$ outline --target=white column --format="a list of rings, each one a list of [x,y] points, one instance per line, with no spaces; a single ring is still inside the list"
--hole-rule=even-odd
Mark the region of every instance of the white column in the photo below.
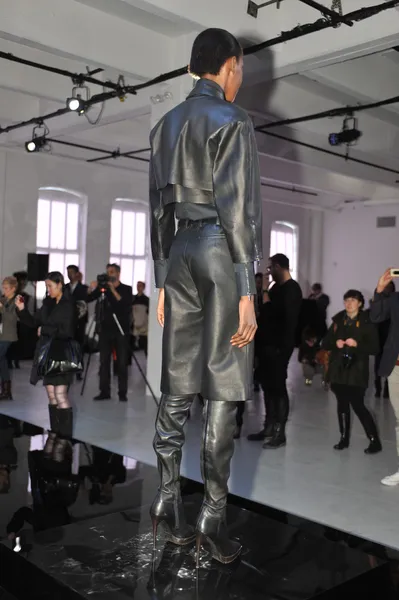
[[[162,328],[157,324],[156,314],[158,294],[155,288],[154,276],[152,267],[151,272],[151,287],[149,291],[151,296],[149,315],[148,350],[147,371],[147,378],[156,396],[160,396],[161,365],[162,351]],[[193,84],[193,79],[189,76],[179,78],[167,85],[161,85],[156,88],[151,88],[152,111],[151,120],[151,127],[154,127],[164,114],[169,111],[184,100],[191,91]]]

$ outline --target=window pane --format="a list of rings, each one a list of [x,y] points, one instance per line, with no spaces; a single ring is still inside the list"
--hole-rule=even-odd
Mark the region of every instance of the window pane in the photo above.
[[[78,247],[79,218],[79,205],[74,203],[68,203],[67,208],[67,224],[66,245],[66,249],[71,250],[76,250]]]
[[[50,201],[46,200],[38,199],[37,224],[37,239],[36,243],[37,247],[47,248],[49,244],[50,220]]]
[[[51,212],[51,224],[50,247],[57,249],[65,249],[65,236],[66,214],[66,203],[64,202],[52,201]]]
[[[46,294],[46,289],[44,280],[40,282],[37,282],[36,289],[36,297],[38,301],[42,301],[44,298]]]
[[[111,264],[117,263],[116,264],[120,265],[121,260],[120,256],[111,256],[110,261]]]
[[[64,274],[65,262],[65,257],[63,253],[58,253],[52,252],[49,256],[49,271],[59,271],[60,273]]]
[[[111,213],[111,241],[110,250],[112,254],[117,254],[121,252],[121,242],[122,220],[122,211],[115,209],[113,209]]]
[[[128,255],[133,255],[134,253],[135,216],[135,213],[130,211],[123,211],[122,236],[122,245],[121,254]]]
[[[123,258],[121,261],[121,281],[127,285],[132,285],[133,283],[133,263],[134,263],[133,259],[127,258]]]
[[[139,281],[143,281],[145,284],[146,274],[146,260],[137,259],[136,261],[135,259],[134,270],[134,277],[133,282],[134,292],[135,292],[138,280]]]
[[[136,213],[136,219],[135,242],[135,247],[134,251],[135,255],[140,256],[145,256],[146,227],[146,217],[145,213]]]
[[[74,265],[79,266],[79,255],[76,253],[69,253],[65,255],[65,265],[63,274],[67,281],[67,269],[68,265]]]

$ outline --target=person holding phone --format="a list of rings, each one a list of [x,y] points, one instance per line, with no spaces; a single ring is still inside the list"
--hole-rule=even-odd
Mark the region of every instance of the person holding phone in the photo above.
[[[45,281],[48,296],[44,300],[42,306],[36,314],[32,315],[25,307],[22,296],[18,296],[15,301],[20,320],[30,326],[39,329],[39,339],[37,343],[35,356],[31,373],[31,384],[36,385],[40,378],[37,367],[38,355],[43,346],[52,340],[49,352],[49,358],[56,361],[64,359],[65,342],[74,339],[75,329],[75,308],[73,304],[64,294],[64,276],[58,272],[50,272]],[[57,375],[45,375],[43,382],[46,389],[49,401],[49,413],[51,430],[65,437],[71,437],[73,424],[72,408],[68,396],[68,387],[73,381],[73,375],[67,372]]]
[[[344,296],[345,310],[339,313],[333,317],[333,322],[323,342],[323,348],[331,353],[329,363],[329,380],[331,384],[331,388],[337,399],[338,420],[341,437],[339,442],[334,446],[334,450],[343,450],[349,447],[350,439],[350,406],[359,419],[370,441],[369,445],[365,450],[365,454],[374,454],[381,451],[382,447],[375,422],[371,414],[364,404],[365,393],[369,383],[369,357],[378,353],[379,346],[377,329],[371,322],[367,312],[363,311],[364,303],[364,297],[360,291],[351,289]]]
[[[379,324],[390,321],[389,329],[386,341],[384,345],[378,373],[379,377],[388,377],[389,394],[390,400],[396,419],[396,438],[397,452],[399,456],[399,292],[394,292],[388,295],[385,292],[386,288],[392,283],[394,279],[399,277],[399,269],[390,269],[386,270],[379,280],[377,286],[370,308],[370,316],[373,323]],[[399,484],[399,468],[394,474],[389,475],[382,479],[381,484],[389,486],[395,486]]]

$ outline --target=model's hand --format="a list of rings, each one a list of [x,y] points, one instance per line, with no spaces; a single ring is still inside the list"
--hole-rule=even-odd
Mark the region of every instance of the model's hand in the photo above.
[[[253,298],[249,298],[247,295],[240,298],[239,307],[239,327],[237,332],[231,339],[231,344],[236,347],[240,348],[244,347],[253,341],[257,328],[254,302]]]
[[[352,338],[348,338],[345,342],[345,344],[349,347],[357,348],[356,347],[358,346],[357,341]]]
[[[338,349],[343,349],[345,345],[345,342],[342,340],[337,340],[336,345]]]
[[[37,334],[39,338],[41,335],[41,327],[39,327],[37,331]]]
[[[391,275],[391,269],[387,269],[384,273],[380,278],[377,285],[377,293],[382,293],[385,289],[388,284],[392,282],[393,279]]]
[[[164,288],[161,288],[159,291],[158,303],[157,308],[157,320],[161,327],[164,327],[164,301],[165,299]]]

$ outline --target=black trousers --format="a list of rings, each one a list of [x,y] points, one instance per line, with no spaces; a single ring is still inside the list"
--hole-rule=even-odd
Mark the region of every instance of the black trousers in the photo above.
[[[362,387],[334,384],[332,386],[332,390],[337,399],[337,409],[338,415],[350,413],[350,408],[351,406],[359,419],[368,437],[377,437],[378,435],[375,422],[370,412],[366,407],[364,403],[365,394],[366,390]]]
[[[261,355],[259,372],[261,373],[261,384],[264,395],[266,417],[265,422],[265,426],[277,423],[285,425],[288,419],[289,411],[289,398],[286,383],[288,375],[288,366],[292,354],[292,350],[283,355],[274,348],[265,348]]]
[[[112,352],[114,350],[116,351],[117,361],[118,389],[120,395],[124,395],[127,393],[128,379],[129,340],[127,336],[123,336],[119,333],[113,335],[106,332],[102,332],[99,337],[100,359],[100,392],[105,395],[110,395],[111,373],[110,369]]]

